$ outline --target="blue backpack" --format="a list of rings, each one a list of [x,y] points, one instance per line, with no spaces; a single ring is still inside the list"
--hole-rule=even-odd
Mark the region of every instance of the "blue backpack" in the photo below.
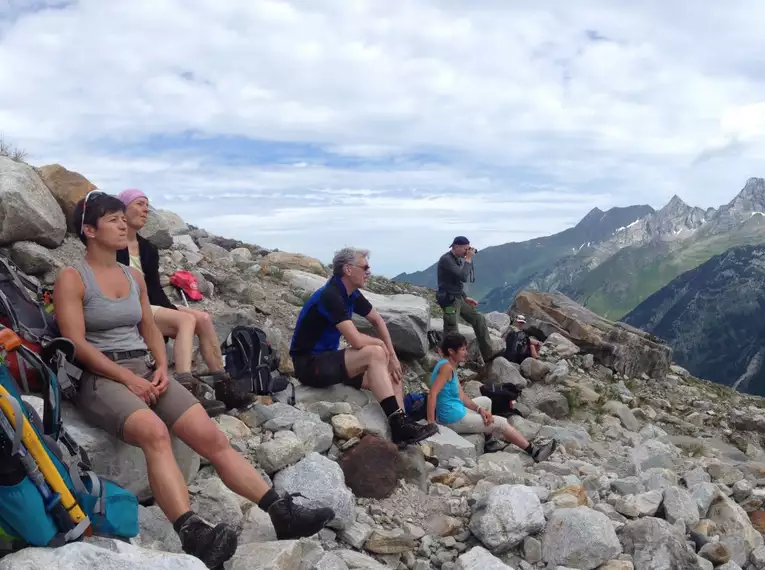
[[[125,539],[138,535],[138,504],[136,496],[109,480],[97,476],[89,468],[87,456],[63,429],[60,412],[61,392],[55,375],[34,352],[13,342],[15,335],[0,325],[0,550],[13,550],[27,546],[59,546],[91,534]],[[3,362],[8,350],[12,350],[30,366],[38,371],[44,382],[42,395],[44,407],[42,420],[29,402],[23,401],[16,382]]]

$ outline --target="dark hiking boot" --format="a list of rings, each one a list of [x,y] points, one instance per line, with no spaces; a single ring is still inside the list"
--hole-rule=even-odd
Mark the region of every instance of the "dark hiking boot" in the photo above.
[[[506,448],[508,444],[507,442],[501,441],[493,437],[491,437],[485,441],[484,448],[484,453],[492,453],[500,451]]]
[[[255,401],[255,395],[249,392],[246,392],[239,389],[228,374],[219,374],[214,376],[215,398],[225,404],[227,410],[235,408],[240,409],[246,408]]]
[[[222,568],[224,563],[233,556],[237,548],[237,534],[235,529],[230,525],[223,523],[214,526],[194,513],[185,521],[178,532],[183,551],[198,558],[211,570]]]
[[[403,411],[399,410],[388,418],[391,429],[392,441],[401,447],[418,443],[438,433],[438,426],[435,424],[418,424],[410,418],[405,415]]]
[[[207,413],[209,417],[214,417],[221,414],[226,411],[225,403],[210,397],[211,389],[205,386],[202,381],[193,376],[189,373],[176,374],[176,380],[194,396],[197,398]]]
[[[530,454],[536,463],[539,463],[546,460],[550,457],[557,447],[557,440],[552,440],[544,445],[539,447],[535,446]]]
[[[268,512],[278,539],[285,540],[310,537],[322,530],[335,516],[333,509],[325,507],[313,508],[302,506],[294,502],[293,497],[303,497],[298,493],[292,493],[285,496],[276,501],[269,507]]]

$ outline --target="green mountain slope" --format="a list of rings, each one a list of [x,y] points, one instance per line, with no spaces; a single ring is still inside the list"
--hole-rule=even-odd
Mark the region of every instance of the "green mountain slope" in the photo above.
[[[736,228],[720,235],[702,231],[697,235],[678,243],[658,242],[625,248],[566,288],[565,293],[597,313],[611,319],[619,319],[681,274],[734,247],[765,243],[765,217],[756,215]]]
[[[654,211],[650,206],[640,205],[620,208],[613,208],[605,212],[595,207],[575,226],[560,233],[523,242],[514,242],[482,249],[474,258],[476,269],[476,282],[470,285],[470,295],[479,300],[492,289],[523,280],[536,273],[542,272],[560,260],[574,254],[588,243],[598,243],[610,237],[617,230]],[[433,288],[437,288],[436,262],[425,270],[409,274],[403,273],[393,279],[418,285]]]
[[[765,323],[762,318],[765,310],[765,245],[736,247],[713,257],[692,270],[685,272],[648,298],[622,319],[626,323],[646,330],[665,340],[673,348],[675,361],[690,370],[694,375],[759,395],[765,395]]]

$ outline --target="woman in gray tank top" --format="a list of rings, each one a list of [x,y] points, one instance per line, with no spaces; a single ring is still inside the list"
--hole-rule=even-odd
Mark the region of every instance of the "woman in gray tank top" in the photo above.
[[[75,208],[73,224],[86,248],[85,258],[62,270],[55,284],[54,304],[61,334],[74,342],[78,361],[86,371],[79,385],[76,406],[89,422],[144,451],[153,494],[158,505],[173,524],[185,552],[199,558],[210,568],[219,567],[234,554],[237,544],[237,530],[224,522],[214,526],[191,511],[187,486],[173,454],[170,432],[211,462],[225,484],[235,492],[254,502],[270,516],[278,539],[283,540],[312,536],[336,516],[331,508],[308,508],[294,503],[291,496],[279,497],[250,463],[230,446],[227,438],[193,395],[169,375],[164,340],[153,319],[144,281],[139,272],[116,262],[117,251],[127,247],[127,227],[123,203],[114,196],[95,191],[88,194]]]

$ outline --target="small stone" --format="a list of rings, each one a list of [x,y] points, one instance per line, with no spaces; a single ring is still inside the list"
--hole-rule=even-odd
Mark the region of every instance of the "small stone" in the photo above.
[[[712,562],[714,566],[716,566],[724,564],[730,560],[731,554],[730,549],[725,545],[721,543],[710,542],[706,544],[699,550],[698,555]]]
[[[374,529],[365,544],[364,548],[369,551],[378,554],[397,554],[409,551],[415,548],[415,540],[402,529],[391,530],[391,531],[380,529]]]
[[[364,429],[359,420],[355,416],[347,414],[340,414],[332,417],[331,422],[336,437],[346,440],[356,437],[360,437],[363,433]]]
[[[528,563],[535,564],[542,561],[542,545],[540,541],[533,537],[527,537],[523,543],[523,556]]]

